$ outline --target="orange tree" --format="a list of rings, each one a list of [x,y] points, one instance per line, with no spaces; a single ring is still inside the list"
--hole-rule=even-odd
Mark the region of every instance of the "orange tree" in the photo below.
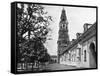
[[[49,30],[50,32],[50,28],[47,27],[50,25],[50,21],[52,21],[51,15],[50,17],[49,15],[48,17],[47,12],[46,13],[44,7],[38,4],[20,4],[20,2],[17,6],[17,24],[16,28],[17,34],[17,42],[16,44],[18,49],[17,50],[17,62],[33,62],[33,63],[37,60],[38,62],[38,59],[42,56],[41,52],[43,52],[45,47],[44,44],[46,42],[48,35],[47,37]]]

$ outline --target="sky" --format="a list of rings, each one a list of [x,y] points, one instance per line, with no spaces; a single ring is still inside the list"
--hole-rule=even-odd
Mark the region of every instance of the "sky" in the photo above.
[[[83,27],[84,23],[88,23],[93,24],[95,21],[96,23],[96,9],[94,8],[77,7],[65,6],[58,6],[46,5],[42,5],[46,8],[45,9],[48,13],[48,15],[52,16],[53,21],[51,23],[49,27],[53,30],[49,33],[51,36],[52,40],[47,40],[45,46],[46,44],[47,50],[48,48],[48,53],[51,55],[57,55],[57,49],[58,51],[57,47],[58,33],[59,29],[59,25],[61,13],[63,8],[65,9],[67,18],[69,24],[68,25],[68,31],[70,42],[72,39],[76,39],[76,34],[77,32],[82,33],[83,33],[83,29],[84,31]]]

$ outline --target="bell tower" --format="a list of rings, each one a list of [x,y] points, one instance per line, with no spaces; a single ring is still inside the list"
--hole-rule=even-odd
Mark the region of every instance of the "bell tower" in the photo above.
[[[57,41],[58,45],[58,64],[60,60],[60,56],[61,52],[63,52],[69,43],[71,41],[69,41],[68,28],[68,21],[66,16],[66,12],[64,8],[63,7],[62,11],[59,24],[59,30],[58,35],[59,33],[58,39],[58,43]]]

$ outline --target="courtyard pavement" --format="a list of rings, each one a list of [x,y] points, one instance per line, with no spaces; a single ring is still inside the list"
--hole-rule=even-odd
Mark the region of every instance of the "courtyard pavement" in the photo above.
[[[66,65],[55,63],[54,64],[50,64],[46,65],[45,70],[62,70],[75,69],[80,69],[78,67]]]

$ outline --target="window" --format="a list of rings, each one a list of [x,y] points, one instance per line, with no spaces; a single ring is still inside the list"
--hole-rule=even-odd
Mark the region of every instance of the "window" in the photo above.
[[[84,50],[84,62],[86,62],[86,50]]]
[[[63,58],[62,56],[62,60],[63,62]]]
[[[64,54],[64,61],[66,61],[66,54]]]
[[[78,60],[76,61],[81,61],[81,48],[77,48],[77,58]]]
[[[81,48],[79,48],[79,61],[81,61]]]
[[[65,26],[65,24],[63,24],[63,29]]]
[[[69,53],[69,61],[71,61],[71,53]]]

